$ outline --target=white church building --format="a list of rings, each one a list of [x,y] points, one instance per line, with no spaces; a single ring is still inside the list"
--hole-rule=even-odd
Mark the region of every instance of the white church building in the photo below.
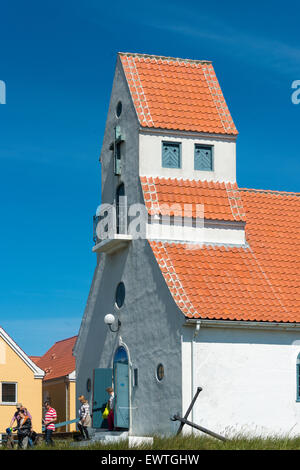
[[[175,433],[180,424],[169,419],[175,414],[184,415],[198,387],[203,388],[188,419],[225,436],[241,433],[249,435],[300,435],[300,193],[239,188],[236,182],[236,140],[238,134],[226,104],[212,65],[209,61],[191,60],[131,53],[118,53],[117,61],[101,154],[101,204],[94,219],[94,250],[97,261],[90,291],[74,352],[76,359],[77,393],[87,396],[93,412],[93,428],[100,429],[106,425],[102,417],[103,404],[109,399],[105,389],[113,383],[115,394],[115,427],[127,430],[131,436]]]

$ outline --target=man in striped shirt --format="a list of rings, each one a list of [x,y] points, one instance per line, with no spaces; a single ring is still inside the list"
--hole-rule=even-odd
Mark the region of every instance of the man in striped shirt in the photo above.
[[[44,421],[45,431],[45,436],[46,444],[49,445],[49,444],[54,445],[54,443],[52,439],[52,434],[55,429],[55,425],[54,424],[57,420],[57,414],[55,409],[50,406],[49,402],[45,401],[44,404],[46,410],[45,415]]]

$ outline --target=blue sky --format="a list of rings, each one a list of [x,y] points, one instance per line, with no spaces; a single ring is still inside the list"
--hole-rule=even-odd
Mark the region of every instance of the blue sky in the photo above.
[[[292,82],[300,78],[299,4],[290,1],[287,5],[256,1],[246,4],[240,2],[154,1],[148,3],[117,0],[113,2],[54,0],[50,2],[12,0],[1,5],[0,26],[0,79],[6,83],[7,105],[0,105],[0,165],[1,217],[0,324],[29,355],[41,355],[56,341],[77,334],[88,294],[96,261],[92,251],[92,217],[100,200],[100,166],[98,160],[100,153],[117,51],[136,52],[187,58],[212,60],[223,91],[239,133],[237,148],[237,179],[240,186],[300,192],[299,173],[299,139],[300,105],[291,104]]]

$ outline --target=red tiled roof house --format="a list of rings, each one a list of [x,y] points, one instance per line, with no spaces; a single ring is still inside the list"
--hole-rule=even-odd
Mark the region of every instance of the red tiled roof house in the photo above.
[[[41,357],[32,356],[31,358],[45,373],[43,381],[43,400],[49,400],[51,404],[57,411],[57,424],[76,419],[76,381],[75,358],[73,355],[73,348],[78,336],[74,336],[57,342]],[[72,423],[56,429],[60,432],[76,430],[76,424]]]
[[[94,277],[75,350],[77,365],[77,387],[89,396],[90,403],[94,408],[94,428],[103,426],[98,405],[106,398],[102,391],[113,379],[116,396],[115,410],[117,426],[135,434],[174,432],[179,425],[169,419],[176,413],[184,415],[198,387],[204,388],[190,414],[189,420],[221,433],[274,434],[299,433],[300,399],[300,254],[300,194],[265,190],[239,188],[236,181],[236,146],[237,132],[211,62],[119,52],[101,154],[102,196],[94,222],[94,236],[97,261]],[[114,314],[115,321],[108,326],[103,322],[107,314]],[[86,384],[92,384],[89,392]]]

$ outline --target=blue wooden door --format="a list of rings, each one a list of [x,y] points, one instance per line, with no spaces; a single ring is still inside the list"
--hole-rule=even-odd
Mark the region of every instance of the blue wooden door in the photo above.
[[[114,368],[115,397],[114,423],[115,427],[124,428],[129,428],[129,371],[128,364],[120,363],[115,363]]]
[[[99,368],[94,370],[93,393],[93,408],[92,412],[93,418],[93,428],[108,428],[107,419],[102,419],[102,414],[104,410],[109,398],[106,388],[112,386],[112,369],[105,369]]]

